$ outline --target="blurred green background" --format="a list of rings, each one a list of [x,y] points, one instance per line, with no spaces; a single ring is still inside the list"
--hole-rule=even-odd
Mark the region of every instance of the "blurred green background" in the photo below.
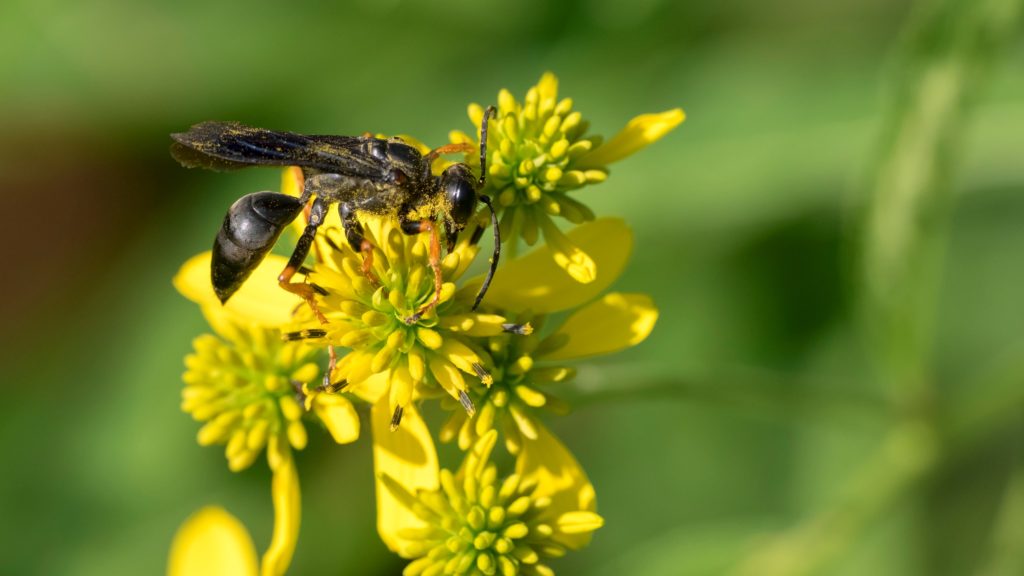
[[[492,102],[502,86],[519,96],[548,69],[598,132],[610,135],[635,114],[683,106],[688,121],[661,142],[614,167],[609,182],[577,194],[601,215],[622,215],[636,232],[636,253],[616,289],[651,293],[662,312],[655,334],[640,347],[580,369],[572,415],[550,422],[591,475],[606,522],[589,548],[554,563],[559,574],[744,574],[939,575],[1024,573],[1024,55],[1017,0],[813,0],[698,2],[590,0],[517,2],[425,1],[175,2],[7,0],[0,5],[0,180],[6,280],[0,287],[2,378],[0,405],[0,574],[161,574],[172,535],[183,518],[204,504],[221,503],[248,525],[260,550],[270,538],[271,516],[266,465],[231,475],[219,450],[195,445],[196,424],[178,409],[183,356],[205,325],[197,309],[174,292],[169,281],[184,258],[207,248],[228,204],[245,192],[278,187],[274,170],[221,175],[181,169],[168,155],[168,133],[210,118],[313,133],[409,133],[437,146],[452,128],[470,129],[465,105]],[[369,441],[341,448],[315,433],[299,460],[304,500],[303,528],[292,569],[293,574],[398,574],[404,562],[388,553],[375,534]]]

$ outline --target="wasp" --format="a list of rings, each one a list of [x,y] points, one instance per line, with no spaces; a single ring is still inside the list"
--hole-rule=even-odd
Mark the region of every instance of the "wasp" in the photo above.
[[[285,228],[305,210],[308,221],[283,272],[277,277],[281,287],[303,298],[324,324],[327,320],[319,313],[313,298],[319,287],[292,279],[301,270],[317,232],[336,203],[345,237],[352,249],[363,254],[363,273],[372,279],[372,245],[365,238],[358,214],[369,214],[396,218],[404,234],[431,233],[429,260],[434,276],[434,297],[404,321],[411,325],[438,304],[442,285],[438,220],[443,222],[449,252],[453,249],[459,235],[476,211],[477,202],[482,202],[490,211],[495,243],[489,271],[474,301],[473,310],[479,306],[494,275],[500,254],[500,233],[491,199],[480,193],[486,178],[486,149],[488,118],[495,112],[491,105],[484,114],[481,127],[479,179],[464,162],[452,164],[435,177],[430,166],[441,155],[472,150],[469,144],[452,144],[436,148],[425,154],[398,138],[377,138],[367,133],[361,136],[308,135],[251,127],[239,123],[208,121],[192,126],[187,132],[172,134],[171,154],[182,166],[224,171],[256,166],[298,166],[304,175],[300,197],[266,191],[247,194],[232,204],[215,239],[212,254],[211,279],[216,295],[222,303],[227,302],[270,251]],[[478,241],[482,228],[474,236],[472,242]]]

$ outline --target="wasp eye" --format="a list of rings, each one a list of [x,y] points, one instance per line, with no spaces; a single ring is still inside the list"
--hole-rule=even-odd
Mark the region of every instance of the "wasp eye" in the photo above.
[[[475,210],[477,198],[474,182],[471,172],[464,165],[456,164],[446,169],[441,175],[441,186],[446,198],[450,217],[454,224],[460,229],[466,224]]]

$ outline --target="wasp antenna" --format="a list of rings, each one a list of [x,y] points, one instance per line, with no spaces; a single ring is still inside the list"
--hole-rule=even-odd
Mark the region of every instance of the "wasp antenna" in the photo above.
[[[481,127],[480,152],[480,162],[481,170],[478,184],[478,188],[482,188],[486,181],[486,156],[488,129],[488,122],[490,117],[496,113],[496,109],[494,105],[489,105],[484,112]]]
[[[498,220],[490,198],[485,195],[481,195],[479,200],[487,206],[490,211],[494,237],[494,248],[488,273],[475,299],[472,310],[476,310],[487,291],[496,271],[500,255],[501,240]]]

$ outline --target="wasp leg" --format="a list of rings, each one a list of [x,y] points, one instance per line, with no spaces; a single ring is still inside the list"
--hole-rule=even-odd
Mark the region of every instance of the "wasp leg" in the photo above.
[[[434,294],[432,300],[411,316],[404,319],[406,324],[412,324],[418,322],[421,317],[436,306],[439,302],[443,281],[440,263],[440,256],[441,252],[439,234],[436,224],[429,220],[412,220],[403,214],[400,218],[400,225],[403,232],[410,235],[425,233],[431,233],[429,256],[429,263],[434,273]]]
[[[299,239],[286,267],[280,274],[278,278],[279,285],[284,289],[303,298],[322,324],[328,324],[327,318],[318,310],[315,300],[316,289],[312,285],[301,282],[291,282],[293,277],[302,265],[312,245],[317,229],[322,223],[327,211],[327,205],[322,199],[318,198],[312,204],[307,225]]]
[[[424,158],[428,163],[432,163],[434,159],[442,155],[456,153],[464,153],[473,151],[476,146],[466,143],[455,143],[441,146],[430,151]]]
[[[327,211],[327,205],[322,199],[317,198],[310,207],[307,216],[307,225],[299,239],[286,267],[278,277],[279,285],[284,289],[303,298],[321,324],[328,324],[328,320],[319,309],[315,301],[316,288],[312,285],[301,282],[292,282],[291,279],[302,265],[312,245],[318,228],[322,223]],[[328,345],[329,362],[323,378],[324,383],[329,384],[337,362],[337,356],[333,345]]]
[[[286,169],[285,177],[292,180],[292,185],[299,195],[299,199],[305,206],[303,212],[307,224],[310,220],[312,207],[311,199],[316,185],[306,186],[306,181],[301,167],[297,166],[291,166]],[[311,246],[314,253],[314,259],[318,262],[323,262],[323,257],[320,246],[315,243]]]
[[[363,258],[362,265],[362,271],[365,277],[375,286],[380,286],[381,282],[372,270],[374,245],[365,238],[362,226],[357,219],[351,204],[343,201],[339,206],[339,210],[346,239],[350,246],[354,251],[362,253]]]

